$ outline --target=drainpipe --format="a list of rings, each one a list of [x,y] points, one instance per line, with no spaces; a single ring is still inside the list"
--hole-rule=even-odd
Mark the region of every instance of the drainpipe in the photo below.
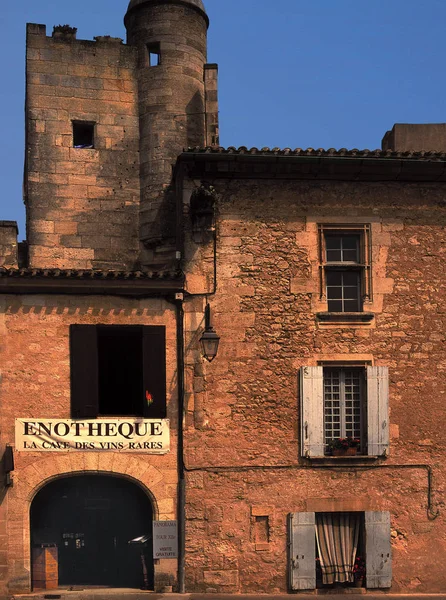
[[[178,480],[177,507],[178,535],[178,583],[179,593],[185,593],[185,505],[186,501],[185,492],[184,439],[184,319],[183,294],[176,294],[176,301],[177,344],[177,373],[178,395],[178,431],[177,454]]]
[[[178,543],[178,593],[185,593],[185,516],[186,492],[184,457],[184,389],[185,367],[184,338],[184,293],[178,293],[175,297],[176,304],[177,374],[178,406],[178,421],[177,464],[178,478],[177,501]],[[177,269],[180,270],[183,264],[184,258],[183,182],[185,170],[182,164],[174,174],[175,182],[176,208],[176,261]]]

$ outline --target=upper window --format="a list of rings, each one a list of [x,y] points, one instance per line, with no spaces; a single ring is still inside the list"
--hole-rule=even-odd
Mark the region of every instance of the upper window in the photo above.
[[[382,456],[387,454],[389,450],[388,395],[388,367],[319,367],[302,367],[301,372],[300,406],[301,426],[301,455],[310,458],[341,455],[349,456],[358,452],[372,456]]]
[[[95,124],[91,122],[73,121],[73,147],[80,149],[94,149],[94,136]]]
[[[361,268],[359,247],[360,239],[358,235],[343,234],[339,235],[331,235],[327,234],[325,238],[326,254],[325,266],[326,270],[326,292],[329,312],[360,312],[362,308],[361,279]]]
[[[99,416],[132,416],[150,418],[165,418],[166,412],[165,328],[160,326],[149,326],[71,325],[70,330],[71,395],[72,418],[95,418]]]
[[[370,264],[371,249],[370,244],[370,229],[367,225],[354,227],[333,225],[319,225],[320,241],[321,287],[321,298],[326,298],[328,311],[334,313],[350,313],[363,312],[363,302],[371,299],[371,287]]]
[[[148,61],[148,66],[159,66],[161,63],[161,57],[160,42],[154,42],[147,45]]]

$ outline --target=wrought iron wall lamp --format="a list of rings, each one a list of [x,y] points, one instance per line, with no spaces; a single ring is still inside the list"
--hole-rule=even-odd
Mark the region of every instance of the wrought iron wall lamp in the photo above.
[[[203,356],[210,362],[217,356],[218,349],[220,338],[212,327],[211,322],[210,306],[207,302],[205,309],[205,329],[200,339],[200,342]]]

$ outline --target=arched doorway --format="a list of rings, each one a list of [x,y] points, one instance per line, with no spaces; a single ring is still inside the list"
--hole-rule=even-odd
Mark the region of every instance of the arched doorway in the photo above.
[[[125,479],[106,475],[79,475],[58,479],[48,484],[38,492],[31,505],[31,543],[33,548],[45,544],[56,544],[58,549],[59,586],[70,586],[74,585],[141,588],[145,586],[142,555],[146,566],[149,589],[153,589],[153,565],[151,536],[153,515],[151,502],[141,488]],[[133,539],[147,535],[151,537],[144,546],[128,543]]]

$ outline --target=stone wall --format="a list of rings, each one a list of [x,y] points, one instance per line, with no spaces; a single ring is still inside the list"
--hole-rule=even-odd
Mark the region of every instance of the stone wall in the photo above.
[[[7,268],[17,268],[18,264],[18,245],[17,241],[18,229],[16,221],[0,221],[0,266]]]
[[[212,180],[219,195],[217,211],[217,293],[213,295],[212,243],[197,245],[191,233],[187,236],[188,290],[195,294],[208,292],[215,329],[221,337],[219,353],[212,364],[203,363],[198,350],[198,330],[203,324],[204,296],[195,297],[188,307],[187,408],[186,460],[188,469],[187,544],[187,569],[189,589],[250,592],[287,591],[286,516],[293,511],[384,510],[391,512],[393,555],[393,591],[441,591],[446,585],[441,561],[432,561],[432,549],[444,554],[444,443],[439,419],[443,416],[446,386],[444,261],[446,237],[442,186],[433,184],[326,183]],[[345,363],[351,361],[390,367],[390,455],[357,468],[319,468],[299,456],[300,441],[298,375],[300,366],[331,362]],[[323,323],[316,318],[316,312],[328,309],[319,292],[318,223],[371,224],[373,300],[363,309],[374,313],[371,323]],[[264,517],[269,518],[269,543],[264,545]],[[428,468],[432,468],[432,497],[428,498]],[[186,184],[185,207],[192,188],[200,182]]]
[[[175,314],[170,305],[161,299],[135,301],[126,299],[97,297],[31,296],[3,296],[1,301],[0,320],[2,379],[0,403],[0,449],[2,453],[6,444],[14,445],[14,418],[70,418],[70,377],[69,328],[70,324],[162,325],[166,327],[167,399],[167,415],[171,424],[171,451],[165,455],[151,455],[146,453],[93,452],[15,452],[14,486],[6,489],[0,486],[0,592],[25,592],[30,590],[30,533],[29,512],[31,503],[36,493],[47,483],[58,477],[75,474],[98,473],[123,477],[135,482],[146,491],[153,504],[154,519],[176,519],[177,460],[176,455],[177,394],[176,379],[176,333]],[[161,581],[176,580],[176,561],[162,560],[156,566],[156,578]]]
[[[26,136],[25,199],[27,207],[27,232],[30,267],[57,268],[133,269],[137,266],[138,256],[139,166],[139,127],[136,80],[134,74],[137,56],[134,48],[123,45],[121,40],[104,36],[92,41],[76,40],[74,34],[57,33],[47,38],[45,26],[30,24],[27,30],[26,110],[27,126]],[[73,148],[73,121],[94,123],[94,148]]]
[[[156,3],[146,2],[131,8],[125,18],[128,44],[134,47],[138,57],[136,74],[138,82],[138,95],[140,122],[141,190],[140,236],[147,249],[142,262],[149,264],[171,260],[175,231],[175,200],[169,188],[172,176],[172,169],[180,152],[186,147],[205,146],[205,110],[204,68],[207,52],[207,19],[202,11],[180,3]],[[150,48],[158,55],[159,64],[150,65]]]

